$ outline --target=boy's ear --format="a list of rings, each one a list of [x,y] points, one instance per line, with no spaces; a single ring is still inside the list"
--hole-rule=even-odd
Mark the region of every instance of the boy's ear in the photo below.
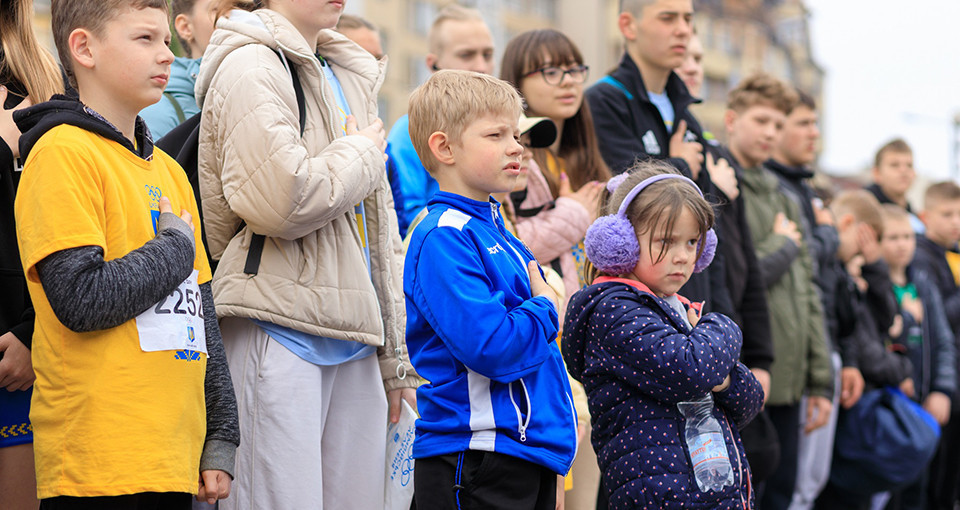
[[[916,213],[917,217],[926,225],[927,221],[926,219],[927,215],[927,211],[925,209]]]
[[[86,29],[78,28],[71,32],[68,38],[68,45],[70,53],[76,64],[89,69],[94,67],[95,61],[92,45],[94,44],[94,35]]]
[[[724,114],[724,125],[728,134],[732,132],[734,122],[738,119],[738,114],[735,110],[731,109],[727,109]]]
[[[447,134],[441,131],[437,131],[430,135],[428,139],[428,145],[434,157],[441,163],[445,165],[452,165],[455,161],[455,159],[452,151],[451,142]]]
[[[618,27],[624,37],[629,41],[634,41],[638,36],[638,30],[636,24],[636,19],[632,13],[622,11],[618,17]]]
[[[186,41],[191,42],[193,41],[192,26],[188,17],[184,14],[178,14],[174,20],[174,28],[177,33],[181,37]]]
[[[432,53],[428,53],[425,58],[425,62],[428,68],[433,72],[440,70],[437,66],[438,57]]]
[[[836,227],[838,232],[845,231],[856,223],[856,218],[851,213],[847,213],[842,215],[836,219]]]

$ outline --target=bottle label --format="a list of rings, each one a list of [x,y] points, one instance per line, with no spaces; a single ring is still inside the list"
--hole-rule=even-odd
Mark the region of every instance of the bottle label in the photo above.
[[[703,464],[712,460],[723,459],[727,459],[727,454],[724,440],[721,433],[717,432],[703,433],[696,437],[691,439],[689,446],[691,447],[690,455],[695,470]]]

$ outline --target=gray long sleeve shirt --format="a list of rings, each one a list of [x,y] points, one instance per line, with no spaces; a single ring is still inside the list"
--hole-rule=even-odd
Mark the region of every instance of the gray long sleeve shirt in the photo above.
[[[68,328],[79,333],[112,328],[131,320],[172,292],[192,272],[195,254],[194,237],[189,226],[173,213],[162,213],[158,222],[158,235],[141,247],[117,259],[105,262],[102,247],[86,246],[63,250],[49,255],[37,264],[37,271],[46,296],[57,318]],[[219,469],[233,475],[235,452],[240,440],[236,400],[216,315],[210,282],[200,285],[208,354],[204,387],[205,393],[207,430],[199,470]]]

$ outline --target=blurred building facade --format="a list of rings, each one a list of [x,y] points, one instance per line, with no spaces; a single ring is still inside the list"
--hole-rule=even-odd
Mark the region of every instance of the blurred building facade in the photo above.
[[[50,0],[33,0],[35,14],[34,19],[34,28],[40,43],[45,45],[56,58],[57,54],[53,39],[51,26],[50,9]]]

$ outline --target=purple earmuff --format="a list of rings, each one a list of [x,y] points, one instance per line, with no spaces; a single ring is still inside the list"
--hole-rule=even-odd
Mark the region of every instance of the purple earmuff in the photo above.
[[[703,196],[698,186],[691,180],[681,175],[665,173],[653,176],[642,181],[632,188],[623,200],[616,213],[598,218],[588,229],[584,241],[585,253],[595,267],[606,274],[625,274],[633,270],[639,260],[640,248],[634,228],[626,216],[626,211],[632,201],[643,189],[658,181],[675,178],[687,181]],[[700,241],[703,245],[703,250],[694,265],[694,272],[702,272],[712,261],[716,251],[717,237],[713,229],[709,229]],[[614,186],[619,186],[626,179],[617,177]]]

